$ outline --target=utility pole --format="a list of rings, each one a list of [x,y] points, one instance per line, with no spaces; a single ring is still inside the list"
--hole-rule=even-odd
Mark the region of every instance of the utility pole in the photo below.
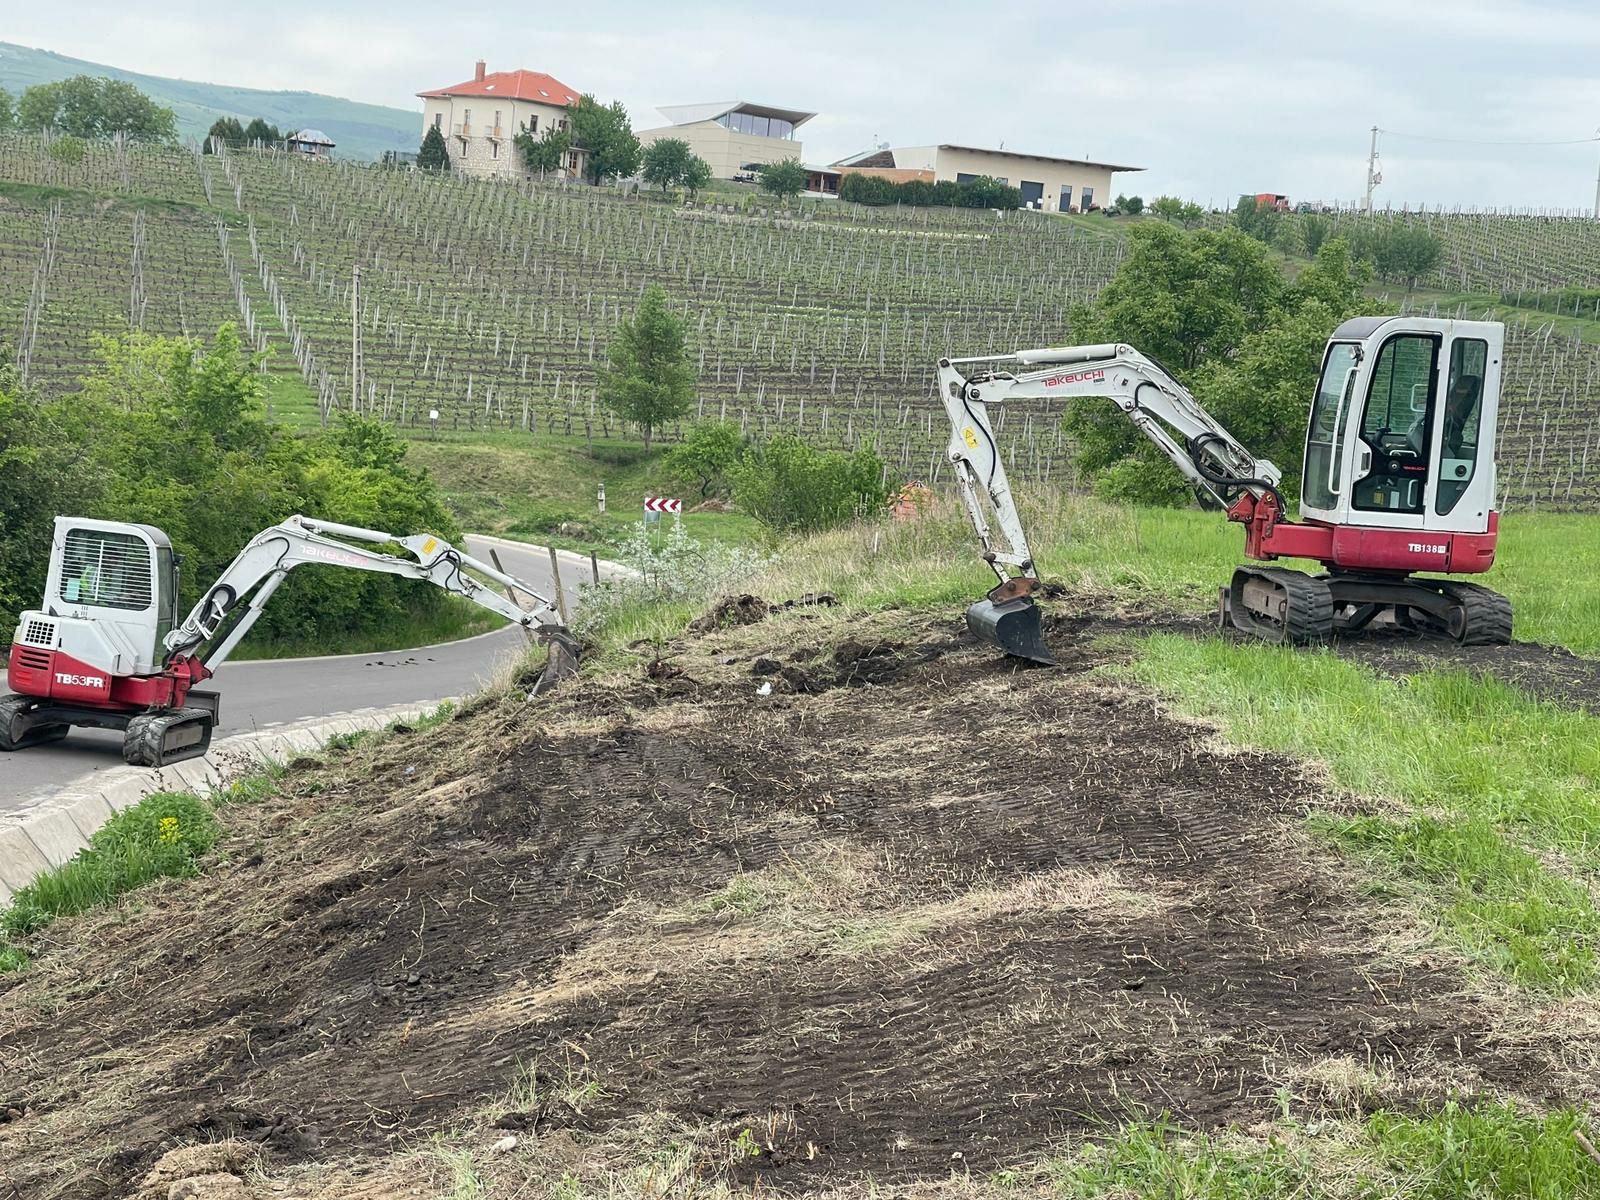
[[[1367,172],[1364,205],[1364,211],[1370,213],[1372,209],[1372,192],[1377,180],[1376,168],[1378,128],[1375,124],[1371,129],[1371,139]]]
[[[1594,216],[1597,221],[1600,221],[1600,166],[1597,166],[1596,188]],[[1597,140],[1600,140],[1600,130],[1597,130]]]
[[[360,407],[360,392],[362,368],[361,357],[359,314],[359,295],[360,269],[357,265],[352,272],[352,412],[358,412]]]

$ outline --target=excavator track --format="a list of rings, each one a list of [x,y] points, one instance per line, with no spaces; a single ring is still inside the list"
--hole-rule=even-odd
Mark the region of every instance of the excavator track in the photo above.
[[[1333,635],[1334,605],[1332,593],[1326,581],[1291,569],[1240,567],[1235,572],[1229,586],[1221,592],[1222,618],[1234,628],[1267,642],[1294,645],[1313,645],[1326,642]]]
[[[1452,615],[1450,633],[1464,645],[1503,645],[1512,642],[1513,622],[1512,606],[1508,598],[1484,586],[1464,582],[1442,581],[1437,585],[1441,594],[1457,602],[1459,617]]]
[[[187,707],[152,713],[143,713],[129,721],[123,740],[123,759],[130,765],[157,768],[205,755],[209,747],[216,715],[208,709]]]
[[[14,751],[58,741],[66,737],[72,728],[69,724],[44,722],[34,712],[39,706],[35,699],[25,696],[10,694],[0,697],[0,751]]]

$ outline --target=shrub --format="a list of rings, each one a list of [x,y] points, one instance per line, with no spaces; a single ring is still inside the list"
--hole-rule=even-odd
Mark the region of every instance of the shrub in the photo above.
[[[591,640],[624,613],[646,605],[702,600],[729,588],[765,569],[772,561],[770,556],[752,548],[701,542],[691,537],[678,521],[663,535],[640,521],[612,557],[631,569],[634,574],[583,587],[583,598],[574,615],[571,627],[580,638]]]
[[[844,523],[863,511],[882,509],[891,491],[882,460],[869,448],[852,452],[820,451],[793,435],[780,435],[749,449],[729,471],[735,504],[773,529],[813,531]]]
[[[840,199],[869,206],[907,205],[918,206],[1020,208],[1022,203],[1021,190],[987,177],[968,182],[911,180],[899,184],[882,176],[860,173],[844,175],[840,185]]]
[[[727,475],[743,453],[745,441],[736,424],[725,421],[699,423],[693,426],[683,441],[669,450],[665,456],[665,466],[680,478],[697,484],[702,497],[727,494],[729,487]]]

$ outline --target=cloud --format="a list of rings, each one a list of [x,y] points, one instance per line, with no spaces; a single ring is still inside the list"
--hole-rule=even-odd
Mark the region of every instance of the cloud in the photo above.
[[[1243,191],[1274,190],[1315,199],[1355,199],[1362,187],[1370,125],[1409,134],[1510,140],[1587,136],[1600,116],[1594,49],[1600,45],[1600,9],[1573,0],[1333,0],[1311,7],[1270,0],[1127,0],[1115,5],[1062,5],[1056,0],[998,0],[987,5],[826,0],[786,10],[717,1],[669,5],[617,0],[535,10],[458,9],[418,0],[278,0],[269,12],[240,0],[90,0],[25,7],[17,0],[0,0],[6,38],[134,70],[258,87],[307,89],[418,110],[415,92],[467,78],[480,56],[494,69],[528,66],[628,106],[638,129],[660,124],[657,105],[742,97],[817,111],[801,132],[808,161],[828,161],[882,140],[904,145],[949,141],[1140,164],[1150,170],[1125,182],[1148,196],[1167,191],[1225,204]],[[1414,202],[1546,206],[1587,204],[1597,148],[1456,147],[1409,141],[1384,137],[1385,195]]]

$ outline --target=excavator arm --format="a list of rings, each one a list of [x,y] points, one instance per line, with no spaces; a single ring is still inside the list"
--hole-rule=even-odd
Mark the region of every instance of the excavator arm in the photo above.
[[[212,674],[242,640],[290,571],[309,562],[423,580],[475,603],[520,626],[533,629],[562,650],[575,653],[575,644],[559,623],[553,603],[529,585],[429,534],[403,536],[296,515],[254,536],[180,624],[164,639],[168,666],[190,662],[192,674],[202,678]],[[469,568],[509,589],[524,593],[535,601],[535,609],[527,611],[468,573]],[[354,542],[377,546],[398,545],[408,553],[406,558],[350,543]]]
[[[1019,400],[1064,400],[1086,397],[1108,397],[1195,487],[1199,496],[1231,511],[1247,495],[1269,514],[1286,510],[1277,488],[1282,473],[1270,461],[1256,458],[1213,418],[1175,378],[1158,363],[1125,344],[1103,344],[1078,347],[1034,349],[1006,355],[940,360],[937,386],[951,423],[949,455],[965,506],[998,583],[986,598],[968,609],[967,622],[973,633],[1015,655],[1044,663],[1055,662],[1043,639],[1040,615],[1031,600],[1041,581],[988,416],[989,407]],[[990,527],[991,512],[999,533]]]

